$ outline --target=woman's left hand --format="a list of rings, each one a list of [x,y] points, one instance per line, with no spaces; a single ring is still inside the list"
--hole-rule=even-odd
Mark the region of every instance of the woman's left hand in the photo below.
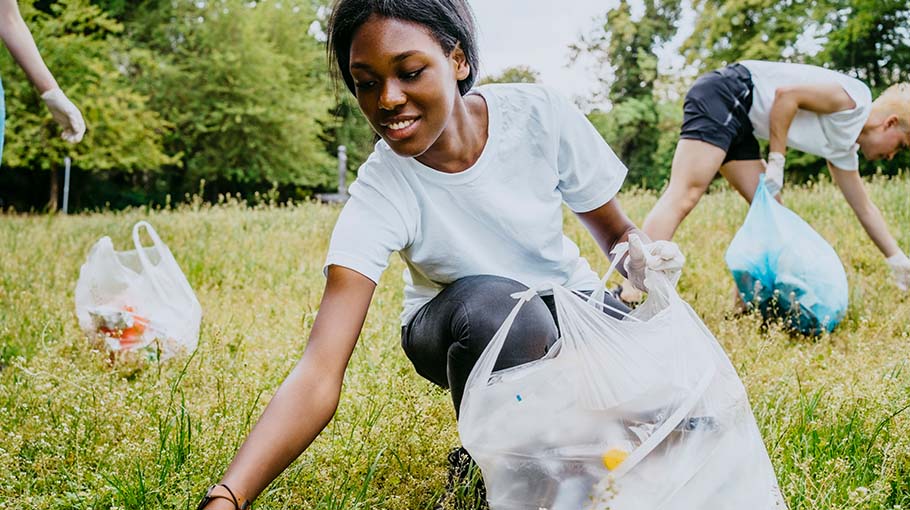
[[[677,244],[665,240],[643,242],[639,234],[630,234],[629,239],[629,254],[624,263],[628,280],[637,288],[643,291],[648,291],[645,281],[646,270],[660,271],[667,275],[670,280],[674,285],[678,282],[685,259]]]

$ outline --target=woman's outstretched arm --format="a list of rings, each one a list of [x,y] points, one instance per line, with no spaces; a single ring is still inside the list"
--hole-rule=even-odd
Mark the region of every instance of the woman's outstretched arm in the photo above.
[[[221,481],[230,488],[241,502],[246,499],[252,500],[311,444],[332,418],[337,407],[345,371],[359,336],[376,284],[358,272],[339,266],[330,266],[324,294],[302,358],[282,384],[232,461]],[[205,509],[234,509],[233,503],[225,499],[215,499]]]

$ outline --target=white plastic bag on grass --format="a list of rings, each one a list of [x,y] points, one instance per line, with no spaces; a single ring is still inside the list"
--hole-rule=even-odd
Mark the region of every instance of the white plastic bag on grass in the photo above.
[[[602,313],[602,292],[589,298],[559,286],[553,286],[561,337],[544,359],[493,373],[493,367],[519,309],[540,288],[525,291],[470,373],[460,411],[459,434],[464,445],[481,469],[492,510],[690,510],[765,510],[784,508],[775,476],[740,379],[716,340],[663,274],[649,271],[647,282],[650,292],[646,301],[622,321]]]
[[[148,222],[140,221],[133,226],[132,236],[135,249],[127,251],[116,251],[109,236],[102,237],[91,249],[86,261],[81,268],[75,292],[76,313],[82,330],[91,338],[101,341],[110,352],[132,353],[149,360],[163,360],[180,353],[193,352],[197,345],[202,312],[201,307],[193,291],[170,251]],[[153,246],[144,247],[140,239],[140,230],[144,226]]]

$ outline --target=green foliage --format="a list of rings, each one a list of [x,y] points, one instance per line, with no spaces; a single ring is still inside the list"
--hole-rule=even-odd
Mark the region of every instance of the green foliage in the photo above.
[[[680,105],[661,101],[656,90],[659,78],[657,51],[673,36],[680,9],[679,0],[649,0],[644,3],[644,12],[640,19],[635,19],[630,2],[624,1],[608,12],[603,25],[574,47],[576,56],[586,53],[594,57],[601,66],[608,69],[609,73],[601,78],[602,90],[598,95],[600,99],[607,99],[613,104],[609,112],[595,111],[589,115],[589,119],[629,168],[628,182],[645,187],[658,188],[663,185],[669,173],[678,130]]]
[[[659,189],[665,184],[669,177],[672,160],[678,138],[682,112],[682,105],[677,102],[665,102],[657,103],[653,95],[638,99],[631,99],[619,102],[608,112],[594,110],[587,116],[593,125],[627,165],[629,172],[626,181],[645,188]]]
[[[294,2],[226,0],[202,3],[180,0],[170,5],[166,24],[147,36],[158,58],[142,63],[143,87],[153,98],[152,103],[175,127],[167,143],[176,152],[181,153],[188,184],[203,179],[217,186],[219,182],[251,183],[264,182],[313,187],[325,186],[334,181],[334,165],[322,142],[323,129],[335,122],[329,110],[332,105],[322,45],[305,30],[316,18],[312,6],[306,2]],[[152,15],[160,20],[162,13],[155,10]]]
[[[693,8],[702,13],[697,20],[693,33],[681,48],[689,63],[696,63],[703,73],[740,60],[750,59],[769,60],[781,60],[787,50],[792,53],[797,38],[808,24],[809,10],[814,3],[810,2],[767,0],[694,0]]]
[[[4,167],[47,170],[61,167],[63,156],[72,155],[75,166],[92,171],[152,171],[177,161],[163,149],[163,136],[171,126],[148,105],[148,97],[139,92],[123,71],[134,58],[145,58],[142,52],[128,47],[117,37],[123,27],[85,0],[63,0],[52,5],[50,14],[38,10],[28,3],[21,4],[22,13],[33,34],[42,56],[63,89],[84,114],[88,130],[82,143],[73,146],[60,139],[60,129],[21,70],[6,52],[0,52],[0,73],[4,78],[8,116],[3,161]]]
[[[866,82],[876,95],[892,84],[910,81],[910,27],[910,4],[905,0],[829,0],[829,5],[815,14],[817,22],[824,26],[831,26],[827,41],[822,51],[812,59],[814,63],[848,71]],[[910,153],[904,151],[889,162],[869,162],[861,159],[861,170],[865,173],[878,172],[893,175],[901,168],[910,167]]]
[[[539,72],[527,66],[519,65],[520,66],[509,67],[504,69],[499,73],[495,75],[487,76],[479,80],[478,84],[481,85],[489,83],[538,83],[540,78]]]
[[[829,0],[829,4],[816,15],[819,23],[829,23],[832,27],[823,50],[813,60],[820,63],[829,62],[836,68],[853,71],[874,90],[881,90],[893,83],[910,80],[910,52],[907,47],[910,36],[910,5],[904,0]]]
[[[356,99],[345,89],[338,91],[338,103],[334,112],[336,121],[326,131],[324,137],[326,150],[330,153],[336,153],[338,145],[343,145],[347,148],[348,164],[348,170],[356,170],[367,158],[371,154],[375,144],[378,139],[375,133],[360,110]]]

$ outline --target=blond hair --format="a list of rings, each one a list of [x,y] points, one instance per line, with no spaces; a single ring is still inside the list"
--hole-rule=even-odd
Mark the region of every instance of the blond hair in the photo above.
[[[876,98],[872,106],[873,111],[881,112],[886,115],[896,114],[899,119],[899,123],[902,129],[906,132],[910,132],[910,83],[898,83],[889,87]]]

